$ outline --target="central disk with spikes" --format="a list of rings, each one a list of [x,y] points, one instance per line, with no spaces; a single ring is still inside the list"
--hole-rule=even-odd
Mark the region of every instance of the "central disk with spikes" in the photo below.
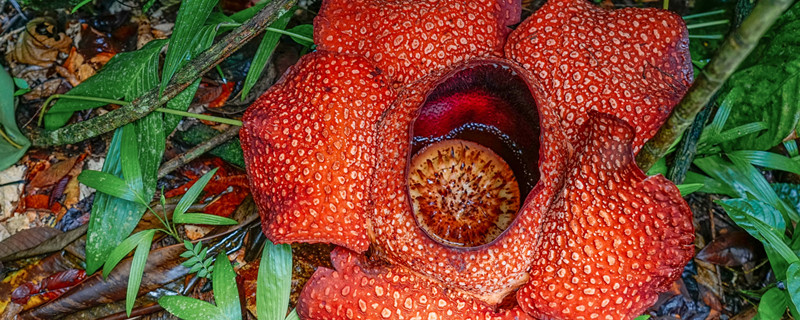
[[[469,247],[481,245],[490,242],[499,236],[512,222],[520,205],[520,190],[512,170],[504,160],[491,150],[476,143],[458,139],[452,139],[433,143],[422,149],[413,157],[408,174],[409,191],[417,221],[422,229],[430,236],[436,240],[449,245]]]

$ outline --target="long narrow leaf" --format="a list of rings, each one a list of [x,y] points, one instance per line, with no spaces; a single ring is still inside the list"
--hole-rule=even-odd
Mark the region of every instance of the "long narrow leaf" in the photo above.
[[[241,94],[241,99],[244,100],[259,78],[267,62],[276,48],[281,35],[273,32],[265,32],[261,42],[252,61],[244,82]],[[270,27],[278,29],[284,29],[293,15],[293,11],[289,11],[283,15],[270,25]]]
[[[184,0],[181,4],[176,20],[172,35],[171,35],[162,73],[161,91],[163,90],[172,78],[175,72],[190,59],[192,51],[196,45],[192,42],[200,31],[218,0]]]
[[[800,263],[795,262],[790,265],[786,272],[787,279],[786,284],[786,289],[793,306],[795,307],[800,306]]]
[[[754,165],[776,170],[781,170],[798,174],[800,174],[800,162],[791,159],[782,155],[765,151],[756,151],[748,150],[746,151],[738,151],[730,152],[729,154],[743,159]]]
[[[180,223],[185,223],[178,220],[182,219],[182,216],[195,201],[202,191],[207,184],[219,168],[215,168],[204,175],[194,183],[190,189],[186,192],[176,206],[173,214],[173,218],[175,222]]]
[[[292,253],[291,248],[288,244],[276,245],[267,240],[263,250],[259,266],[256,297],[256,306],[258,318],[262,320],[282,320],[286,314],[289,302],[289,295],[291,288],[292,262]]]
[[[164,296],[159,299],[158,302],[162,307],[170,313],[182,319],[189,320],[216,320],[225,318],[225,317],[216,306],[204,301],[184,296]]]
[[[287,320],[299,320],[299,317],[296,311],[296,309],[293,309],[291,313],[284,319]]]
[[[224,217],[214,215],[210,214],[192,213],[188,214],[182,214],[179,219],[177,217],[173,219],[176,223],[189,224],[216,225],[235,225],[238,223],[236,220]]]
[[[126,182],[119,178],[111,174],[100,171],[86,170],[79,173],[78,180],[83,184],[113,197],[124,199],[130,201],[139,203],[141,202],[133,190],[131,190]]]
[[[141,167],[139,161],[139,151],[138,142],[136,136],[134,124],[128,124],[122,128],[122,141],[120,153],[121,157],[121,167],[124,179],[131,190],[138,194],[143,195],[144,187]]]
[[[235,279],[236,275],[227,256],[223,252],[218,255],[214,264],[214,270],[212,276],[212,284],[214,292],[215,302],[217,307],[224,316],[224,319],[235,320],[240,320],[242,317],[239,293]]]
[[[149,232],[152,239],[152,230],[144,230],[132,235],[124,240],[109,254],[108,259],[104,265],[103,272],[103,277],[107,278],[109,273],[115,268],[118,263],[128,255],[132,250],[145,241],[144,239],[148,236]]]
[[[131,264],[126,295],[126,312],[129,317],[137,296],[146,264],[155,230],[149,230],[141,231],[145,234],[138,245],[133,257]]]

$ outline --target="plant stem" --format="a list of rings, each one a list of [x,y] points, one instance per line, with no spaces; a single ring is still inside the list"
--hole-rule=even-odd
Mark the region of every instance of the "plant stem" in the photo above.
[[[277,0],[269,3],[255,16],[227,35],[180,69],[176,73],[161,95],[157,86],[132,102],[130,106],[114,110],[106,114],[61,128],[54,130],[35,129],[28,133],[34,146],[46,146],[76,143],[114,130],[119,127],[143,117],[173,98],[197,79],[261,32],[279,17],[284,14],[294,6],[297,0]]]
[[[104,98],[88,96],[67,95],[61,94],[54,94],[47,99],[43,105],[39,118],[39,124],[40,126],[47,107],[52,100],[58,98],[79,100],[101,102],[111,104],[115,104],[123,106],[128,106],[132,104],[126,101]],[[238,120],[194,113],[178,110],[163,108],[156,108],[154,111],[182,116],[211,121],[238,126],[242,126],[242,122]]]
[[[240,128],[238,127],[231,127],[222,133],[198,145],[186,152],[165,162],[159,169],[157,175],[159,179],[176,169],[195,159],[201,155],[220,145],[238,135]]]
[[[719,34],[707,35],[691,35],[691,33],[688,37],[691,39],[723,39],[723,36]]]
[[[273,28],[271,27],[267,27],[266,30],[268,31],[286,35],[291,37],[310,42],[310,43],[314,43],[313,39],[295,33],[280,29]]]
[[[689,20],[690,19],[703,17],[720,14],[725,13],[725,9],[721,9],[719,10],[718,10],[706,12],[696,14],[688,15],[681,17],[685,20]]]
[[[654,137],[647,142],[636,157],[637,163],[642,170],[646,172],[659,158],[663,157],[669,147],[686,129],[701,109],[707,104],[722,85],[733,73],[739,65],[755,47],[761,37],[786,9],[793,4],[795,0],[760,0],[751,14],[745,19],[741,25],[728,36],[716,54],[697,77],[685,96],[672,112],[666,122]]]
[[[193,113],[184,111],[177,110],[164,108],[156,108],[154,111],[182,116],[191,117],[198,119],[212,121],[241,127],[243,125],[242,121],[234,119],[226,118],[219,117]]]
[[[726,19],[724,20],[712,21],[708,22],[700,23],[689,25],[687,25],[687,29],[691,30],[692,29],[701,28],[710,26],[721,25],[730,23],[730,20]]]
[[[22,149],[22,146],[13,141],[5,132],[2,128],[2,126],[0,126],[0,135],[5,140],[16,149]]]

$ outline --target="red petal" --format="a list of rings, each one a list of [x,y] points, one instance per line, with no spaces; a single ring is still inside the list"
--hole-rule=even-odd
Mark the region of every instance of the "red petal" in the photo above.
[[[504,60],[484,60],[480,59],[444,70],[424,78],[403,91],[396,103],[379,126],[378,133],[379,152],[372,195],[376,210],[372,218],[373,240],[381,252],[393,263],[406,266],[417,272],[453,287],[469,292],[492,304],[497,303],[504,296],[527,280],[527,273],[538,234],[533,232],[538,226],[543,209],[547,207],[558,185],[569,150],[553,108],[553,103],[545,99],[537,83],[526,81],[532,76],[512,62]],[[464,248],[447,246],[433,240],[418,227],[409,199],[406,174],[411,145],[411,133],[409,129],[428,94],[435,85],[461,71],[479,65],[510,70],[523,79],[531,90],[538,107],[540,134],[539,163],[540,179],[529,195],[521,212],[505,232],[492,242],[478,247]]]
[[[395,81],[403,84],[412,82],[436,69],[474,57],[502,56],[504,42],[510,31],[507,26],[518,23],[521,9],[519,0],[485,0],[464,2],[459,0],[417,1],[382,0],[328,0],[323,2],[319,15],[314,21],[315,37],[319,49],[337,52],[351,53],[371,59],[377,67],[386,72]]]
[[[301,319],[323,319],[327,320],[342,319],[447,319],[472,320],[485,319],[531,319],[517,307],[511,310],[497,313],[487,306],[443,288],[435,283],[424,279],[402,268],[371,263],[363,256],[358,255],[338,247],[332,253],[332,260],[336,270],[321,268],[316,271],[302,292],[296,309]]]
[[[611,11],[595,7],[585,0],[551,0],[518,27],[510,36],[506,48],[508,57],[521,63],[536,74],[546,90],[559,103],[561,122],[574,143],[580,127],[588,118],[588,110],[596,110],[614,115],[628,122],[637,131],[633,148],[636,153],[646,140],[652,137],[691,84],[693,70],[688,49],[688,32],[681,17],[664,10],[629,8]]]
[[[633,130],[622,121],[611,116],[591,111],[588,123],[581,129],[575,155],[567,172],[566,185],[543,220],[541,244],[536,253],[531,271],[531,280],[518,293],[518,300],[523,309],[536,317],[549,319],[571,318],[630,319],[639,315],[656,300],[658,292],[666,291],[669,284],[680,276],[683,267],[694,254],[692,215],[689,208],[674,185],[662,176],[647,177],[634,163],[630,144],[633,140]]]
[[[244,124],[241,134],[242,144],[252,191],[261,214],[264,232],[272,240],[278,243],[297,242],[328,242],[344,246],[356,251],[365,251],[369,245],[366,234],[364,216],[368,199],[368,186],[373,170],[375,158],[374,130],[379,117],[396,96],[383,75],[365,59],[356,57],[325,52],[316,52],[307,55],[250,107],[243,118]]]

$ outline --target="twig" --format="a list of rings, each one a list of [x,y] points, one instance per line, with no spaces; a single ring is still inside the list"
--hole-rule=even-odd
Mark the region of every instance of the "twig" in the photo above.
[[[667,178],[676,184],[681,184],[684,180],[687,172],[696,154],[698,141],[700,137],[711,112],[713,102],[713,98],[711,102],[698,114],[678,147],[673,160],[673,164],[668,171]]]
[[[666,122],[654,137],[646,143],[636,158],[638,166],[645,172],[659,159],[664,156],[670,145],[683,133],[699,112],[754,48],[761,37],[768,29],[789,6],[794,3],[794,0],[761,0],[741,25],[728,36],[716,54],[700,73],[686,95],[672,112]]]
[[[198,145],[184,153],[167,161],[159,168],[158,175],[159,180],[169,173],[195,159],[201,155],[222,144],[239,134],[240,127],[231,127],[222,133]]]
[[[295,4],[297,0],[277,0],[269,3],[255,16],[230,33],[210,48],[191,61],[177,72],[164,91],[163,95],[159,95],[159,88],[155,87],[139,98],[133,101],[129,107],[120,108],[103,115],[54,130],[35,129],[28,134],[34,146],[45,146],[69,144],[78,142],[108,132],[145,116],[177,95],[197,79],[261,32],[279,17],[289,10]]]

